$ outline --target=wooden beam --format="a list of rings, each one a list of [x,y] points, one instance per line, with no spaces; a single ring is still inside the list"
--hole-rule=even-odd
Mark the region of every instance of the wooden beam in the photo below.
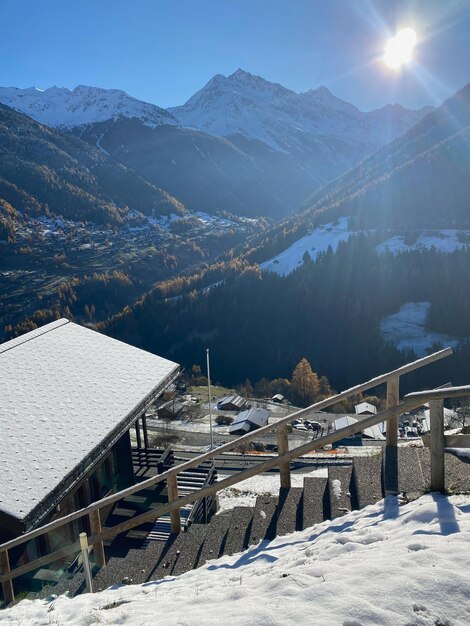
[[[437,399],[435,400],[442,399],[468,397],[470,396],[470,385],[465,386],[449,387],[410,393],[405,396],[405,399],[420,399],[426,404],[429,400]]]
[[[144,445],[145,449],[149,449],[149,442],[147,424],[147,419],[144,414],[141,419],[142,419],[143,435],[144,441]]]
[[[75,541],[74,543],[59,550],[55,551],[19,567],[6,573],[2,566],[3,573],[0,577],[0,582],[4,583],[4,582],[38,569],[43,566],[63,558],[71,554],[77,554],[79,551],[79,542]]]
[[[281,456],[274,457],[257,465],[230,476],[223,480],[203,488],[198,491],[179,498],[175,501],[160,505],[147,512],[112,527],[105,527],[102,534],[104,540],[111,539],[119,534],[170,512],[204,497],[212,495],[218,491],[232,486],[242,481],[306,454],[314,450],[361,431],[364,429],[419,406],[412,402],[408,401],[362,420],[289,451]],[[173,470],[177,470],[182,466],[176,466]],[[169,471],[161,476],[168,476]]]
[[[12,577],[10,571],[10,564],[9,559],[8,550],[2,550],[0,553],[0,572],[3,574],[0,578],[2,586],[2,590],[4,599],[7,604],[13,603],[15,600],[14,587],[13,589]]]
[[[445,467],[444,452],[445,448],[444,433],[444,422],[443,399],[434,399],[429,402],[430,410],[430,434],[431,444],[430,448],[431,454],[431,490],[445,493]]]
[[[142,448],[141,436],[140,432],[140,428],[139,419],[137,419],[135,423],[135,427],[136,437],[137,448]]]
[[[394,376],[387,381],[387,391],[386,404],[388,409],[399,404],[399,376]],[[386,441],[386,445],[396,447],[398,442],[398,416],[387,420]]]
[[[288,425],[283,423],[277,431],[278,441],[278,455],[281,456],[288,452],[289,448],[288,437]],[[291,484],[290,466],[289,462],[280,464],[279,468],[280,476],[280,484],[281,488],[290,488]]]
[[[172,474],[167,480],[168,495],[169,503],[174,503],[178,501],[178,495],[177,474]],[[170,510],[171,526],[171,532],[178,535],[181,531],[180,507]]]
[[[100,510],[92,510],[89,515],[91,534],[95,536],[99,536],[102,530],[101,519],[101,515]],[[106,565],[106,560],[105,555],[104,546],[103,542],[99,540],[93,543],[93,552],[96,564],[102,567]]]

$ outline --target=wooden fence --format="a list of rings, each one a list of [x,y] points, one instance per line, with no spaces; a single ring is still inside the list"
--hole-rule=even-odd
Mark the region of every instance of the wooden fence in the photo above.
[[[287,416],[273,423],[226,443],[153,477],[93,503],[85,508],[58,519],[8,542],[0,545],[0,580],[6,602],[14,602],[13,580],[38,568],[79,552],[79,538],[68,546],[13,569],[10,568],[9,550],[88,515],[92,535],[87,539],[93,548],[96,563],[101,566],[105,565],[104,541],[110,540],[120,534],[165,514],[170,514],[172,532],[177,533],[181,532],[180,508],[185,505],[213,495],[217,492],[278,466],[280,475],[280,487],[290,488],[290,461],[387,420],[387,446],[397,447],[398,416],[429,402],[431,414],[431,490],[444,491],[444,437],[443,398],[470,397],[470,386],[440,389],[409,394],[400,402],[399,397],[399,381],[401,376],[452,354],[452,348],[442,350],[363,383]],[[293,419],[300,419],[333,405],[347,398],[382,384],[387,384],[387,408],[379,413],[290,450],[288,438],[288,426]],[[178,495],[177,475],[239,445],[275,429],[278,437],[278,455],[257,465],[182,497]],[[169,501],[131,519],[111,527],[102,527],[100,511],[126,497],[157,484],[162,481],[167,481]]]

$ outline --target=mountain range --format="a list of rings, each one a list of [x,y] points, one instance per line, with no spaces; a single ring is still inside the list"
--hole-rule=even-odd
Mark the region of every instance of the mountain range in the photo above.
[[[410,128],[430,111],[429,107],[411,112],[396,104],[366,114],[336,97],[324,87],[299,94],[244,71],[238,70],[228,77],[217,75],[183,105],[166,110],[155,105],[142,102],[120,91],[81,86],[71,90],[54,87],[44,90],[34,89],[0,88],[0,102],[60,131],[87,141],[103,153],[176,198],[190,209],[213,212],[224,210],[241,215],[263,215],[277,219],[292,212],[313,192]]]

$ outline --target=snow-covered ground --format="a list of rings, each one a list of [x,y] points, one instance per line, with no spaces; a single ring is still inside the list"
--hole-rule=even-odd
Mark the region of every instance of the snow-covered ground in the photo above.
[[[335,252],[340,241],[347,241],[350,237],[362,232],[366,233],[371,231],[352,231],[348,229],[349,217],[341,217],[337,223],[332,222],[319,227],[295,242],[288,248],[278,255],[260,265],[262,269],[274,272],[281,275],[287,275],[303,264],[303,256],[307,251],[314,261],[321,252],[327,251],[329,244]],[[434,247],[441,252],[450,253],[456,250],[468,247],[470,243],[470,230],[424,230],[417,234],[415,242],[411,244],[406,244],[404,236],[393,236],[375,247],[377,252],[381,254],[387,251],[397,254],[401,252],[407,252],[421,250],[428,250]]]
[[[302,624],[356,626],[436,625],[463,626],[469,624],[470,604],[470,569],[468,565],[468,545],[470,538],[470,496],[445,496],[430,494],[402,507],[394,496],[357,512],[269,542],[262,542],[241,554],[219,559],[176,578],[170,577],[141,585],[116,587],[96,594],[86,594],[71,600],[64,596],[49,600],[22,601],[17,606],[0,613],[0,625],[48,626],[52,624],[72,626],[97,624],[139,626],[159,624],[214,625],[236,621],[238,626],[277,624],[296,625]]]
[[[380,254],[387,250],[395,254],[412,251],[423,250],[427,250],[433,247],[442,252],[446,253],[450,253],[456,250],[468,247],[470,240],[470,231],[454,230],[427,230],[421,232],[414,243],[406,245],[404,236],[395,236],[380,244],[375,248]],[[465,244],[463,240],[468,241]]]
[[[219,513],[239,506],[254,507],[256,503],[256,498],[260,495],[279,495],[280,481],[279,474],[272,474],[270,475],[258,475],[240,482],[236,486],[222,490],[218,493]],[[328,471],[326,467],[306,473],[291,473],[291,487],[303,487],[303,482],[305,477],[328,477]],[[218,473],[218,481],[222,480],[228,476]]]
[[[335,251],[341,241],[346,241],[353,235],[353,231],[350,231],[348,227],[348,217],[343,217],[336,223],[332,222],[324,225],[317,228],[309,234],[296,241],[287,249],[275,257],[261,264],[260,267],[265,270],[271,271],[281,275],[287,275],[303,263],[303,255],[307,252],[314,261],[320,253],[326,252],[329,246]]]
[[[454,347],[458,345],[459,341],[445,334],[432,333],[425,330],[426,319],[431,305],[429,302],[412,302],[402,305],[398,312],[388,316],[381,321],[380,330],[385,341],[392,343],[398,350],[413,349],[417,356],[424,356],[433,345],[438,344],[445,347],[449,346]]]

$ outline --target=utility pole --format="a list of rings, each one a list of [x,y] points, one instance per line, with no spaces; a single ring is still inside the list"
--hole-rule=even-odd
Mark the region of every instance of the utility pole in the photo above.
[[[209,350],[208,347],[206,350],[207,366],[208,390],[209,402],[210,429],[210,441],[211,439],[210,449],[212,450],[214,446],[213,437],[212,414],[211,399],[212,401],[211,390],[211,386],[210,367]]]

